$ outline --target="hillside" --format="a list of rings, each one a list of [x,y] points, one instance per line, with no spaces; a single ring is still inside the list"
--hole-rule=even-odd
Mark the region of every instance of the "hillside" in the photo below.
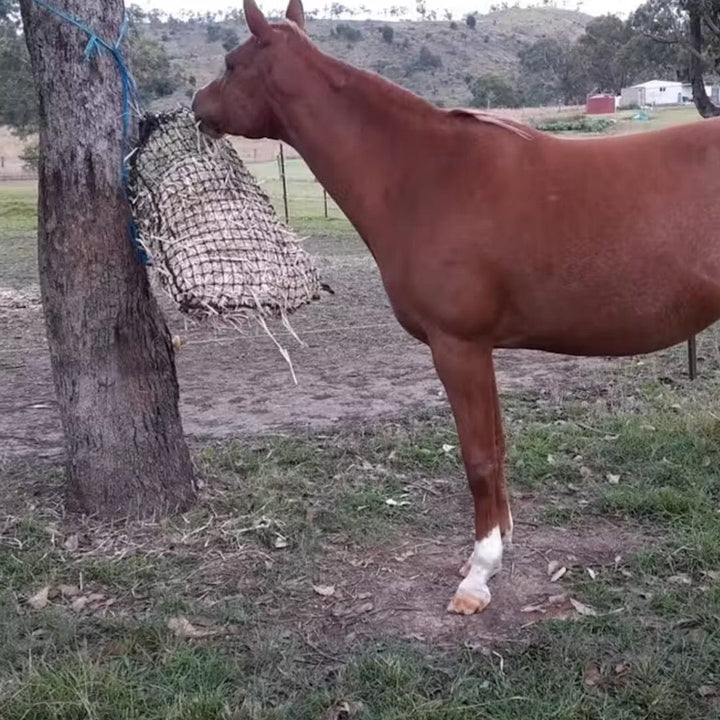
[[[485,73],[516,74],[519,65],[517,54],[523,47],[543,37],[558,37],[573,41],[582,33],[591,16],[579,12],[552,8],[512,8],[477,17],[476,27],[472,29],[459,19],[453,29],[448,21],[422,22],[401,21],[389,23],[371,20],[361,21],[308,19],[307,29],[310,36],[324,52],[358,67],[377,72],[434,102],[447,106],[466,105],[470,97],[466,80]],[[163,42],[171,58],[189,75],[193,75],[199,87],[215,77],[221,69],[224,52],[220,41],[208,42],[207,25],[196,22],[182,24],[175,22],[170,25],[157,24],[149,28],[154,37]],[[182,92],[158,102],[160,107],[188,101]],[[248,35],[244,24],[223,23],[223,27],[235,29],[241,41]],[[391,44],[384,40],[382,30],[388,24],[394,32]],[[361,33],[357,40],[348,39],[355,31]]]

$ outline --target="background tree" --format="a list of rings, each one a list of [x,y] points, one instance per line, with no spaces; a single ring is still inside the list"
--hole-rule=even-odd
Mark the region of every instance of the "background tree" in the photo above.
[[[472,95],[471,104],[474,107],[488,108],[495,107],[504,107],[511,108],[521,106],[521,97],[516,83],[498,74],[485,74],[470,81],[469,86]]]
[[[229,52],[233,49],[238,45],[240,41],[238,33],[234,29],[230,28],[224,28],[221,37],[223,49]]]
[[[585,69],[583,59],[577,45],[557,38],[543,38],[520,51],[519,56],[521,68],[520,84],[526,105],[544,105],[556,103],[577,104],[585,102],[587,93],[593,88]]]
[[[693,99],[700,114],[704,117],[720,116],[720,107],[713,104],[706,91],[706,74],[720,76],[720,2],[716,0],[649,0],[631,16],[631,22],[636,30],[659,45],[672,46],[686,56],[687,77],[692,87]]]
[[[40,142],[39,259],[41,291],[54,380],[66,441],[66,493],[69,509],[107,516],[149,516],[189,507],[195,496],[191,458],[184,440],[178,408],[178,386],[169,332],[149,286],[147,275],[130,246],[127,230],[129,214],[120,183],[123,141],[120,117],[121,77],[110,53],[95,54],[89,63],[83,57],[88,37],[31,0],[21,0],[22,17],[39,95]],[[123,17],[123,0],[55,0],[57,7],[82,20],[104,39],[117,38]]]
[[[4,6],[0,4],[0,125],[9,125],[23,135],[36,131],[38,121],[37,100],[33,90],[33,81],[30,60],[24,40],[8,10],[10,3],[6,2]]]
[[[587,24],[585,32],[577,41],[577,49],[588,79],[594,86],[594,90],[619,94],[622,88],[626,86],[630,70],[628,56],[622,51],[632,37],[632,30],[623,20],[613,15],[605,15],[593,19]]]
[[[0,125],[7,125],[22,135],[36,132],[38,125],[37,93],[35,89],[30,61],[20,22],[19,4],[18,0],[0,0]],[[156,99],[170,95],[188,82],[180,69],[171,61],[163,44],[150,36],[145,30],[148,14],[133,4],[128,11],[131,20],[128,44],[129,63],[137,84],[141,102],[148,104]]]

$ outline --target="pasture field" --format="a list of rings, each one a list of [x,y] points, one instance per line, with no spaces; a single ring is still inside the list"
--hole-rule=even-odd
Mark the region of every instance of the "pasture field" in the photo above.
[[[38,298],[33,187],[0,185],[0,455],[0,716],[5,720],[679,720],[709,720],[720,715],[720,353],[716,327],[698,337],[700,378],[687,381],[683,345],[649,356],[624,359],[581,359],[527,352],[496,353],[509,447],[508,468],[516,521],[515,544],[492,587],[494,601],[484,614],[462,619],[444,613],[472,540],[472,514],[450,414],[426,350],[405,336],[393,319],[372,259],[342,217],[319,218],[315,201],[297,197],[293,219],[335,294],[293,316],[293,326],[308,346],[299,347],[277,330],[292,357],[299,384],[294,387],[284,361],[264,334],[249,327],[247,334],[189,326],[164,302],[170,328],[185,341],[177,356],[184,419],[203,486],[199,506],[187,514],[156,522],[108,524],[63,513],[61,437]],[[257,168],[272,183],[273,167]]]

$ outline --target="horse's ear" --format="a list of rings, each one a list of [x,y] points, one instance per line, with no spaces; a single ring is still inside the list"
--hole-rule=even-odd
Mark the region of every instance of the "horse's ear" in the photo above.
[[[304,9],[301,0],[290,0],[286,13],[286,18],[296,24],[300,29],[304,29],[305,24]]]
[[[254,0],[244,0],[244,9],[245,19],[249,29],[253,36],[262,41],[268,41],[272,30],[269,23],[259,8]]]

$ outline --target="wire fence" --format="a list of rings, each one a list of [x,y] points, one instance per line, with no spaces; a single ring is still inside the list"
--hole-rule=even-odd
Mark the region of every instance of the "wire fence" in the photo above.
[[[259,181],[263,189],[269,196],[279,216],[291,225],[293,221],[312,219],[345,219],[344,214],[315,177],[305,163],[291,147],[278,143],[274,159],[261,161],[249,159],[246,153],[241,153],[249,170]]]
[[[269,197],[278,215],[290,225],[294,221],[327,219],[332,220],[345,219],[344,214],[324,189],[294,149],[282,143],[266,143],[233,143],[241,158]],[[20,159],[16,156],[4,155],[0,164],[0,182],[32,181],[37,179],[37,173],[22,166]]]

